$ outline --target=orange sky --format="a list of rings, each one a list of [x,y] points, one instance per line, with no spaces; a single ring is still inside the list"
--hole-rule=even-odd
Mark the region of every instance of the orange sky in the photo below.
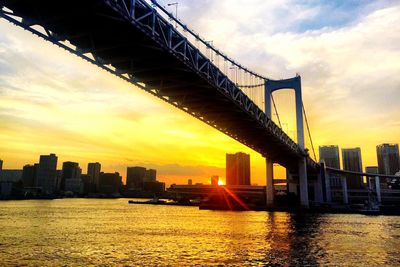
[[[225,153],[244,152],[251,154],[251,167],[252,183],[264,184],[265,163],[262,157],[239,143],[181,111],[87,62],[0,19],[0,143],[0,158],[4,160],[4,168],[21,168],[25,164],[37,162],[40,154],[56,153],[59,158],[59,169],[64,161],[78,161],[85,172],[88,162],[98,161],[102,163],[102,170],[109,172],[118,171],[125,177],[126,167],[138,165],[157,169],[159,180],[171,183],[186,183],[189,177],[196,182],[209,182],[211,175],[225,176]],[[241,50],[239,36],[227,45],[219,34],[227,24],[222,23],[214,29],[201,23],[196,24],[197,29],[214,40],[215,45],[242,61],[241,55],[249,50],[260,51],[273,64],[262,65],[256,57],[243,59],[245,65],[270,77],[279,78],[294,76],[299,71],[303,79],[304,101],[307,110],[316,150],[321,145],[337,144],[341,147],[362,147],[363,166],[376,165],[375,145],[385,142],[400,143],[399,103],[400,95],[400,58],[399,47],[375,40],[378,36],[384,38],[387,27],[393,26],[389,40],[395,44],[400,43],[400,33],[397,29],[400,22],[400,8],[376,11],[343,28],[297,33],[289,32],[268,33],[265,37],[253,36],[245,50]],[[276,93],[275,98],[281,118],[290,136],[294,130],[293,94],[288,91]],[[279,171],[277,175],[282,177],[283,172]]]

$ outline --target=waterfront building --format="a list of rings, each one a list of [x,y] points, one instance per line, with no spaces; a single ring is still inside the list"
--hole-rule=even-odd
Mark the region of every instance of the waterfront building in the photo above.
[[[362,172],[363,169],[362,166],[361,150],[358,146],[357,148],[354,148],[342,149],[342,151],[343,169],[345,170],[357,172]],[[359,189],[363,187],[363,177],[359,175],[347,175],[346,178],[347,185],[348,189]]]
[[[75,194],[81,194],[82,192],[83,187],[81,179],[81,173],[82,171],[78,163],[74,162],[64,162],[63,164],[60,188],[62,190],[71,192]]]
[[[0,182],[2,179],[2,174],[3,164],[3,160],[0,159]]]
[[[218,185],[219,180],[219,176],[217,175],[213,175],[215,176],[211,176],[211,185]]]
[[[14,182],[12,183],[19,182],[22,178],[22,170],[16,169],[3,169],[2,172],[2,177],[1,181],[10,182]]]
[[[92,193],[93,186],[92,181],[92,177],[90,175],[86,174],[82,174],[81,176],[82,186],[82,193],[85,195],[89,195],[87,194]]]
[[[332,145],[328,146],[320,146],[319,149],[319,153],[320,161],[324,160],[323,161],[325,162],[325,166],[333,168],[340,169],[339,149],[339,147],[335,145]]]
[[[57,162],[58,158],[55,154],[52,154],[48,155],[41,155],[39,161],[39,163],[37,171],[37,176],[36,185],[42,189],[42,193],[47,194],[53,194],[56,189],[57,177]]]
[[[330,145],[326,146],[320,146],[319,149],[319,154],[320,162],[324,161],[326,167],[337,168],[335,169],[340,169],[339,146],[335,145]],[[338,175],[332,174],[330,177],[330,183],[331,187],[340,187],[341,185],[340,178]]]
[[[250,185],[250,155],[240,152],[234,154],[226,154],[226,185]]]
[[[133,167],[128,167],[127,170],[126,183],[126,187],[129,189],[143,189],[143,184],[145,180],[146,174],[146,168],[137,166]]]
[[[26,187],[35,187],[36,183],[36,180],[37,172],[39,164],[35,163],[37,164],[31,165],[25,165],[23,168],[22,174],[22,178],[23,186]]]
[[[381,144],[376,147],[377,153],[377,157],[379,172],[380,174],[389,175],[393,175],[400,170],[399,148],[398,144]]]
[[[146,170],[144,181],[147,182],[156,182],[156,173],[157,173],[155,169],[150,169]]]
[[[90,188],[91,187],[90,191],[97,192],[99,191],[99,180],[101,169],[101,164],[98,162],[94,162],[96,163],[88,163],[88,166],[87,173],[91,178],[90,182],[91,184]]]
[[[156,181],[152,181],[148,182],[144,182],[143,190],[147,192],[150,192],[156,195],[161,195],[165,190],[165,183]]]
[[[109,195],[118,195],[120,191],[122,183],[122,178],[119,174],[118,172],[112,173],[105,173],[101,172],[100,174],[99,181],[99,193]]]

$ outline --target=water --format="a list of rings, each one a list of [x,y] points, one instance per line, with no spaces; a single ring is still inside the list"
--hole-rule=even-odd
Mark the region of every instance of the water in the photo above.
[[[249,266],[281,265],[286,266],[300,265],[365,266],[400,265],[400,217],[381,216],[371,217],[360,215],[295,215],[287,213],[205,211],[192,207],[137,205],[128,205],[126,199],[109,200],[87,199],[63,199],[59,200],[0,201],[0,266],[162,266],[212,265]]]

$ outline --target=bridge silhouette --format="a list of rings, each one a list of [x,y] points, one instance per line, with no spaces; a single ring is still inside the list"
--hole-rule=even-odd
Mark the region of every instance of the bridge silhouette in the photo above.
[[[309,155],[304,145],[303,110],[300,76],[285,80],[273,80],[256,73],[244,67],[221,52],[173,16],[155,1],[137,0],[61,0],[57,1],[43,0],[0,0],[0,15],[7,20],[67,50],[162,99],[253,149],[266,158],[267,204],[273,204],[273,163],[278,163],[287,169],[291,175],[291,182],[299,188],[301,206],[308,207],[308,179],[318,179],[319,165]],[[291,139],[272,119],[271,113],[274,106],[272,92],[284,88],[295,89],[296,103],[297,143]]]

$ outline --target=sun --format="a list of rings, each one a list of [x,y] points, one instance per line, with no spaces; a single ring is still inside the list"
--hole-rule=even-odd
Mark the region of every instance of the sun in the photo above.
[[[221,180],[218,181],[218,185],[222,186],[220,185],[225,185],[225,182]]]

